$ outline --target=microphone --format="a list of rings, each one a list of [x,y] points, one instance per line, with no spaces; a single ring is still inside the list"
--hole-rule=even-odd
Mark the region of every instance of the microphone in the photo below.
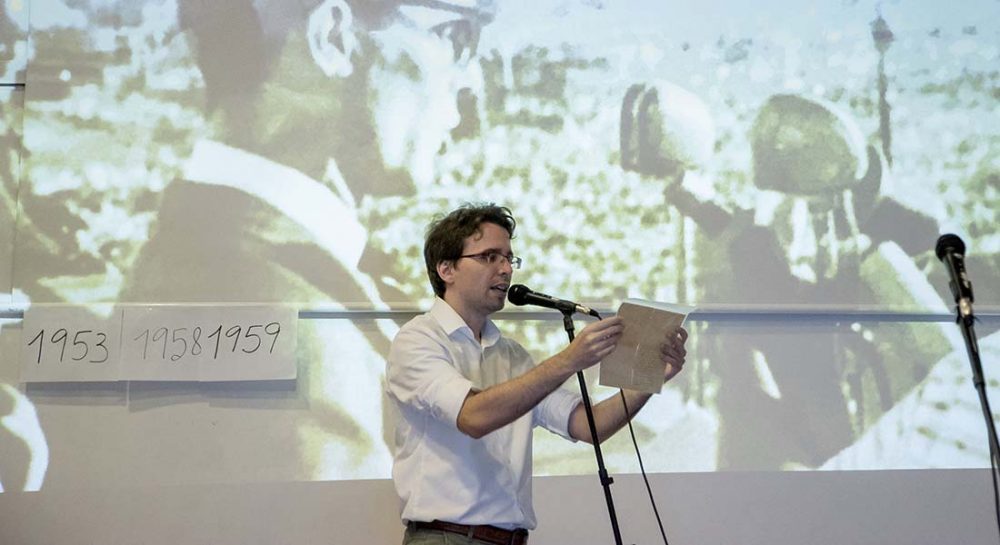
[[[935,252],[938,258],[947,266],[950,278],[949,285],[961,317],[968,319],[973,316],[972,304],[974,300],[972,285],[965,270],[964,261],[965,245],[961,238],[953,234],[945,234],[940,236],[937,242]]]
[[[508,292],[508,299],[512,304],[520,306],[528,304],[538,306],[555,309],[565,313],[581,313],[600,318],[599,314],[594,310],[587,307],[571,301],[559,299],[539,292],[536,292],[525,286],[520,284],[511,285]]]

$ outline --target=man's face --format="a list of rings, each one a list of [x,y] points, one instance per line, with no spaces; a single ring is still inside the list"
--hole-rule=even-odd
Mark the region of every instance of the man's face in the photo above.
[[[418,20],[402,19],[388,28],[372,34],[382,53],[383,63],[372,67],[370,77],[370,104],[376,134],[383,159],[388,167],[407,169],[417,186],[430,184],[435,179],[435,159],[450,138],[450,132],[461,120],[458,105],[458,95],[464,88],[477,95],[483,87],[481,68],[473,59],[476,28],[475,24],[463,19],[456,19],[448,12],[421,12],[428,16]]]
[[[258,13],[265,43],[280,49],[252,106],[254,115],[232,115],[235,126],[231,132],[243,140],[231,143],[321,178],[331,157],[357,197],[375,186],[431,185],[435,178],[435,160],[460,120],[458,94],[480,95],[483,85],[481,68],[475,57],[480,23],[452,10],[400,5],[386,11],[377,3],[326,0],[303,14],[295,1],[259,0]],[[391,181],[380,174],[388,169],[409,179]],[[475,115],[475,111],[465,107],[466,115]],[[252,116],[253,126],[246,126]]]
[[[484,256],[491,251],[507,256],[512,255],[510,237],[505,229],[493,223],[484,223],[477,232],[465,239],[462,255],[479,257],[464,257],[444,265],[446,272],[442,276],[447,285],[445,298],[458,305],[460,310],[482,318],[500,310],[504,307],[507,290],[510,286],[513,270],[510,261],[502,258],[492,265]]]

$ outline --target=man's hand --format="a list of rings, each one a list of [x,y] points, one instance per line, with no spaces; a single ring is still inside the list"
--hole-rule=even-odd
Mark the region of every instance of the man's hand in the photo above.
[[[628,399],[627,404],[630,414],[625,414],[624,405],[616,395],[605,399],[593,407],[595,425],[600,442],[611,436],[624,426],[632,416],[645,406],[652,394],[622,389],[622,394]],[[679,327],[666,332],[664,341],[660,348],[661,361],[665,364],[664,382],[668,381],[681,371],[685,362],[686,352],[684,345],[688,337],[687,331]],[[592,438],[582,402],[573,412],[570,418],[569,428],[570,436],[581,441],[592,443]],[[593,326],[602,323],[597,321]],[[587,332],[586,327],[581,333]]]
[[[573,341],[563,352],[574,372],[581,371],[598,363],[605,357],[613,352],[624,330],[624,326],[620,317],[616,316],[590,323],[577,335]]]
[[[667,332],[665,341],[661,345],[661,359],[666,365],[664,378],[664,382],[668,381],[678,374],[683,368],[685,362],[686,352],[685,344],[688,337],[688,333],[682,326]]]
[[[618,316],[591,323],[585,327],[569,346],[524,374],[502,383],[496,384],[482,391],[473,390],[469,392],[459,413],[457,423],[459,430],[471,437],[478,439],[512,422],[529,411],[575,373],[595,364],[612,352],[621,336],[624,326]],[[576,424],[574,437],[582,437],[586,429],[586,419]]]

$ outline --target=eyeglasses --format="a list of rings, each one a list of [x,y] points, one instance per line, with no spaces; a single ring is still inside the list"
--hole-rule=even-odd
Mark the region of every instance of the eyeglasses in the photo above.
[[[522,262],[522,258],[516,256],[504,254],[496,251],[491,250],[475,254],[462,255],[458,258],[472,258],[492,266],[496,266],[501,264],[505,260],[510,263],[512,269],[520,269]]]

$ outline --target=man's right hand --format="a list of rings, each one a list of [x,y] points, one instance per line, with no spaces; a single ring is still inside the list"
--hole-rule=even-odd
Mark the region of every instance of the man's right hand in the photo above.
[[[584,327],[569,346],[563,350],[563,354],[574,372],[581,371],[598,363],[604,358],[613,352],[624,330],[624,325],[620,317],[614,316],[588,324],[585,328]]]
[[[585,327],[568,347],[523,374],[480,391],[475,389],[470,390],[459,412],[456,424],[459,430],[473,438],[478,439],[512,422],[529,411],[574,374],[599,362],[613,351],[624,330],[622,320],[616,316],[592,323]]]

